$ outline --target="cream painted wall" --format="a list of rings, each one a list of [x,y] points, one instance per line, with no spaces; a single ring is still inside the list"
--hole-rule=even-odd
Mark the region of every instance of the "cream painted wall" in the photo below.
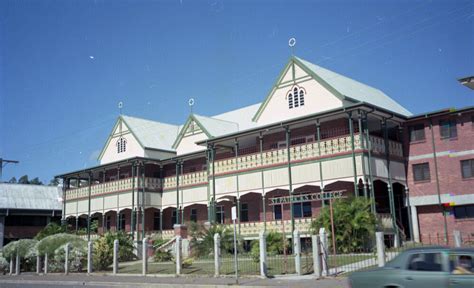
[[[145,157],[149,158],[158,159],[167,159],[172,157],[176,155],[176,153],[174,152],[168,152],[155,150],[145,149]]]
[[[195,144],[195,142],[208,139],[207,135],[205,133],[201,132],[201,133],[184,137],[181,140],[176,150],[178,155],[195,152],[197,151],[201,151],[206,149],[206,147],[198,145]]]
[[[305,104],[306,105],[289,109],[287,95],[292,86],[285,87],[276,89],[267,105],[257,121],[260,124],[267,124],[298,117],[310,114],[337,108],[342,107],[343,104],[341,100],[335,96],[315,80],[312,79],[304,82],[297,83],[297,85],[306,90],[305,100]],[[302,70],[300,71],[297,67],[296,72],[300,77],[306,75]],[[292,75],[292,69],[289,69],[283,79],[288,79],[288,75]]]
[[[144,157],[146,153],[134,136],[129,131],[125,123],[122,123],[122,130],[123,136],[127,142],[126,147],[126,151],[121,153],[117,153],[117,148],[116,144],[120,136],[120,123],[116,128],[112,135],[110,140],[100,160],[101,165],[108,163],[117,161],[137,156]]]

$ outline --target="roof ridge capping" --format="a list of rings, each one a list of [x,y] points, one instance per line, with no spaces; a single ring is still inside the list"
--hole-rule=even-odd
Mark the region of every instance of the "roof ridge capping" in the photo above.
[[[405,116],[411,116],[412,113],[381,90],[338,73],[303,59],[296,56],[293,56],[291,61],[295,61],[300,64],[303,65],[322,80],[346,98],[375,105],[387,109],[391,110]]]

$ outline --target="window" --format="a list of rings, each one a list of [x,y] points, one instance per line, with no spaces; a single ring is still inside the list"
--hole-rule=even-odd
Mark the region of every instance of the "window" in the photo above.
[[[280,205],[275,205],[274,207],[273,205],[274,216],[274,220],[281,220],[282,218],[282,206]]]
[[[441,138],[453,138],[457,137],[456,121],[454,120],[441,120],[439,124],[440,126],[440,132]]]
[[[443,270],[442,266],[443,260],[441,253],[420,253],[411,255],[408,268],[410,270],[416,271],[439,272]]]
[[[171,223],[172,228],[176,223],[177,225],[177,212],[175,208],[172,212]]]
[[[419,164],[416,164],[412,165],[413,169],[413,173],[414,181],[423,181],[430,180],[430,176],[429,163],[423,163]]]
[[[222,224],[224,224],[225,220],[224,206],[216,206],[216,222]]]
[[[296,108],[302,106],[306,105],[305,104],[304,95],[305,97],[305,91],[304,89],[297,86],[296,86],[290,90],[287,96],[288,101],[288,105],[289,109]]]
[[[121,153],[126,151],[126,144],[127,142],[125,138],[121,137],[120,137],[117,142],[116,144],[117,148],[117,153]]]
[[[241,206],[240,217],[240,221],[243,222],[247,222],[249,221],[248,214],[248,204],[246,203],[242,203]]]
[[[106,231],[109,231],[111,228],[111,216],[109,215],[106,216],[106,221],[105,225]]]
[[[303,202],[301,203],[294,203],[293,206],[293,212],[294,218],[310,217],[312,216],[311,203],[312,202]]]
[[[125,231],[126,225],[126,215],[124,213],[120,213],[119,215],[119,219],[120,229],[121,230]]]
[[[474,177],[474,159],[471,159],[467,160],[462,160],[461,162],[461,166],[462,178],[470,178]]]
[[[153,217],[153,230],[158,231],[156,230],[160,230],[160,212],[154,212]]]
[[[190,221],[195,222],[197,222],[197,210],[196,208],[192,208],[190,212],[191,212],[190,215]]]
[[[409,132],[410,142],[425,140],[425,129],[424,124],[416,124],[418,125],[410,126],[409,128]]]
[[[451,264],[451,273],[454,274],[463,275],[461,274],[468,275],[474,277],[474,253],[468,254],[464,254],[465,252],[462,254],[454,255],[450,255],[449,258]]]
[[[455,206],[454,209],[454,215],[456,219],[463,219],[470,218],[474,218],[474,205],[464,205],[462,206]]]

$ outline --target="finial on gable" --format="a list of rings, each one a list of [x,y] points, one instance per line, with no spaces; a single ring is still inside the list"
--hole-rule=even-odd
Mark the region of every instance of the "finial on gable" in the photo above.
[[[195,103],[195,102],[194,98],[191,98],[188,100],[188,104],[190,108],[190,114],[194,113],[193,112],[193,107]]]
[[[118,104],[119,112],[120,115],[122,115],[123,102],[121,100]]]
[[[296,44],[296,39],[293,37],[289,39],[288,42],[289,48],[290,46],[292,56],[294,56],[294,49],[296,48],[294,48]]]

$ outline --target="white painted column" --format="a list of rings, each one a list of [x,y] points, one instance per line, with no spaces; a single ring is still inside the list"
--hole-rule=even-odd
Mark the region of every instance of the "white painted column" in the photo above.
[[[92,252],[93,254],[93,245],[92,241],[88,241],[87,260],[87,273],[90,274],[92,273],[93,267]]]
[[[44,273],[45,275],[48,274],[48,254],[46,253],[44,257]]]
[[[220,235],[217,233],[215,233],[214,236],[214,255],[215,273],[215,277],[221,276],[220,275],[220,256],[221,252],[220,247]]]
[[[454,244],[456,248],[460,248],[462,245],[462,241],[461,232],[458,230],[454,230],[453,232],[454,240]]]
[[[175,256],[176,262],[176,275],[180,275],[181,274],[182,256],[182,238],[181,236],[177,236],[176,239],[176,258]]]
[[[266,242],[266,235],[265,231],[261,231],[259,234],[260,262],[260,272],[262,277],[267,277],[267,258],[266,247],[267,249]]]
[[[19,275],[20,273],[20,257],[18,253],[18,250],[16,254],[15,269],[15,275]]]
[[[295,268],[297,275],[301,276],[302,275],[301,262],[301,249],[300,234],[298,230],[295,230],[293,233],[293,244],[295,260]]]
[[[39,275],[41,272],[41,256],[37,255],[36,258],[36,273]]]
[[[411,209],[411,213],[413,229],[413,238],[416,243],[420,242],[420,235],[418,219],[418,215],[416,206],[412,205],[410,209]]]
[[[113,254],[113,274],[116,275],[118,271],[118,258],[119,242],[116,238],[114,241]]]
[[[321,247],[322,257],[322,276],[327,276],[329,275],[328,260],[328,237],[326,232],[320,230],[320,235],[319,233]]]
[[[13,257],[11,257],[10,260],[10,267],[9,274],[12,275],[13,275],[14,272],[13,271],[14,264],[13,261]]]
[[[312,235],[312,245],[314,274],[317,278],[321,277],[322,273],[321,268],[321,253],[319,236],[317,235]]]
[[[384,233],[382,232],[376,232],[376,238],[377,256],[377,262],[379,267],[383,267],[385,264],[385,252],[384,237]]]
[[[148,256],[148,239],[146,236],[142,241],[142,275],[145,276],[146,276],[147,272]]]

